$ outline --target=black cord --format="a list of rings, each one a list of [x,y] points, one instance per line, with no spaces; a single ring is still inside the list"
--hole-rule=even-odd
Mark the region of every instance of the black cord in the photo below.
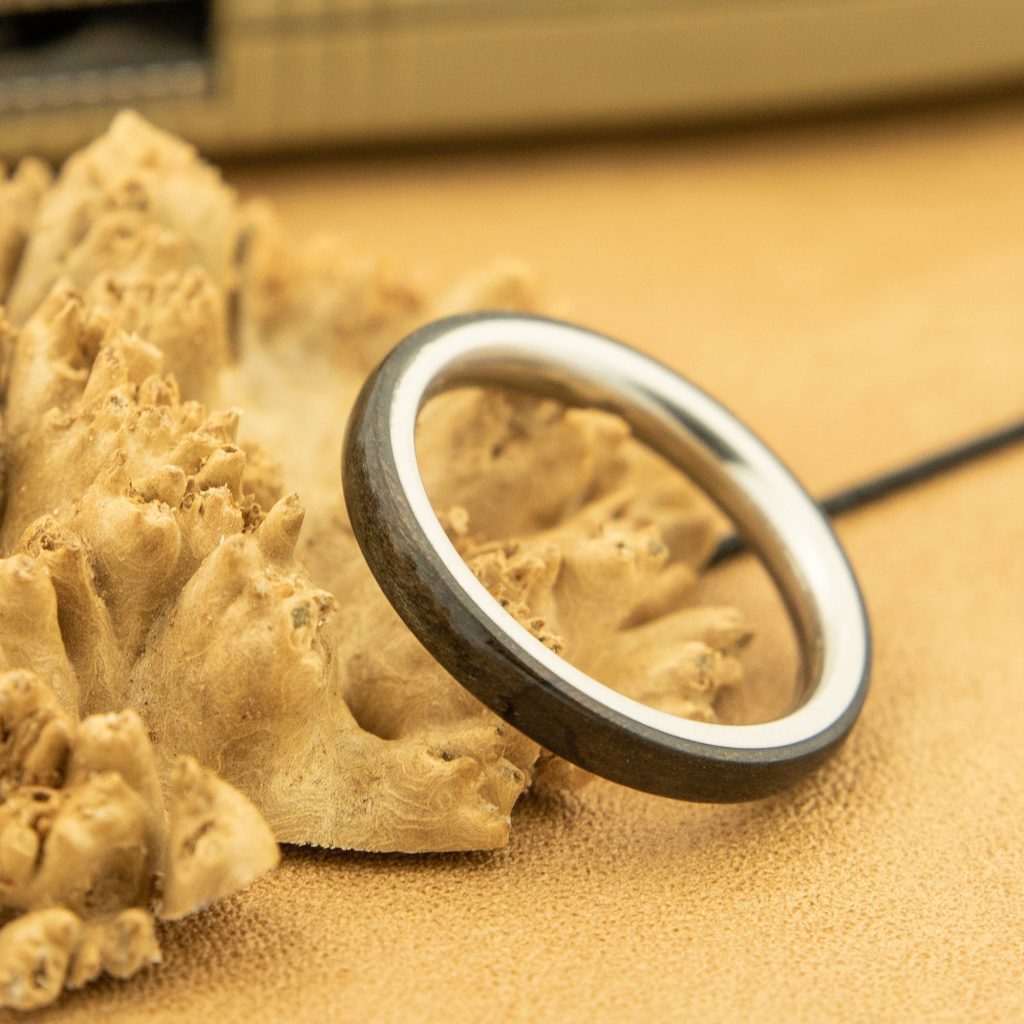
[[[839,516],[977,459],[996,452],[1015,443],[1024,442],[1024,419],[971,440],[919,459],[904,466],[846,488],[822,499],[818,505],[830,516]],[[706,565],[711,568],[743,552],[747,548],[742,538],[734,534],[724,538],[718,543]]]

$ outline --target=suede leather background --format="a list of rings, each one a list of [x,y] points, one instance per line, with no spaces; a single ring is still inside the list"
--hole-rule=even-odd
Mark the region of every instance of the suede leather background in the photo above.
[[[280,870],[239,896],[161,932],[166,964],[128,983],[106,982],[67,997],[34,1020],[80,1022],[544,1021],[1020,1021],[1024,1013],[1024,449],[1001,455],[841,520],[839,530],[864,587],[875,629],[874,687],[859,726],[834,763],[792,792],[749,806],[692,806],[641,795],[599,781],[571,796],[526,799],[515,812],[511,848],[498,854],[402,857],[291,850]],[[657,354],[718,395],[780,452],[813,491],[822,492],[1024,413],[1024,104],[1003,101],[967,109],[725,135],[228,168],[245,193],[270,196],[298,231],[341,225],[442,280],[504,251],[540,267],[560,311]],[[764,713],[787,676],[789,655],[775,600],[750,559],[709,578],[706,593],[739,604],[762,632],[751,653],[749,713]]]

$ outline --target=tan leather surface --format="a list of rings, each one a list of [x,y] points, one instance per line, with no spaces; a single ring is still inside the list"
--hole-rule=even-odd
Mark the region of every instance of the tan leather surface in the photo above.
[[[835,762],[790,793],[750,806],[693,806],[652,798],[598,782],[571,798],[527,800],[516,812],[511,849],[495,855],[401,857],[291,851],[278,872],[222,906],[162,931],[166,965],[128,983],[104,982],[35,1017],[41,1021],[526,1021],[1013,1021],[1024,1017],[1024,455],[1024,449],[994,458],[843,520],[839,529],[866,591],[876,635],[875,682],[862,721]],[[373,243],[446,278],[501,251],[535,262],[572,315],[659,354],[723,398],[783,454],[813,490],[821,491],[1024,413],[1024,108],[1006,104],[974,111],[741,137],[599,144],[510,153],[421,156],[228,170],[248,194],[269,194],[297,228],[349,225]],[[752,693],[765,702],[786,660],[770,597],[750,563],[717,573],[707,590],[739,603],[765,634],[751,654]]]

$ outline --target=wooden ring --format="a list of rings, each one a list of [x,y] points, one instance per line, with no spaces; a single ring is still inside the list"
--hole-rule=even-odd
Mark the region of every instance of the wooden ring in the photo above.
[[[759,798],[788,786],[826,760],[848,734],[866,697],[871,659],[869,622],[855,576],[824,514],[778,458],[735,417],[710,396],[663,365],[610,338],[571,324],[518,314],[482,313],[449,318],[427,325],[403,341],[365,382],[348,424],[341,462],[345,499],[356,538],[384,594],[428,651],[467,689],[509,723],[551,751],[589,771],[634,788],[678,799],[727,802]],[[613,691],[554,654],[505,611],[467,567],[442,528],[428,500],[416,462],[415,426],[422,404],[438,393],[464,384],[507,387],[616,413],[629,423],[636,436],[701,485],[730,517],[773,576],[790,613],[801,650],[802,695],[795,708],[778,720],[750,725],[726,725],[691,721],[656,710]]]

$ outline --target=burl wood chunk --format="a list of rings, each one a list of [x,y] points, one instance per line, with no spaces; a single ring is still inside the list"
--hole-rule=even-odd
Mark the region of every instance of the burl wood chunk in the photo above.
[[[384,600],[354,542],[342,505],[337,457],[346,413],[369,366],[411,329],[439,314],[488,307],[534,310],[542,306],[531,270],[502,260],[436,296],[342,235],[297,240],[260,204],[246,207],[188,145],[127,112],[55,176],[31,161],[0,183],[0,354],[5,438],[0,580],[0,905],[19,915],[0,931],[0,1001],[22,1008],[42,1005],[104,972],[123,977],[159,959],[152,914],[175,918],[240,888],[277,862],[276,840],[379,852],[491,849],[507,844],[513,805],[541,773],[564,784],[572,773],[482,706],[429,657]],[[713,533],[709,506],[696,491],[636,444],[614,416],[486,391],[469,390],[439,397],[423,413],[418,441],[424,478],[438,514],[474,572],[505,607],[554,650],[620,691],[682,715],[714,721],[719,691],[742,681],[737,653],[751,635],[735,610],[689,603]]]

